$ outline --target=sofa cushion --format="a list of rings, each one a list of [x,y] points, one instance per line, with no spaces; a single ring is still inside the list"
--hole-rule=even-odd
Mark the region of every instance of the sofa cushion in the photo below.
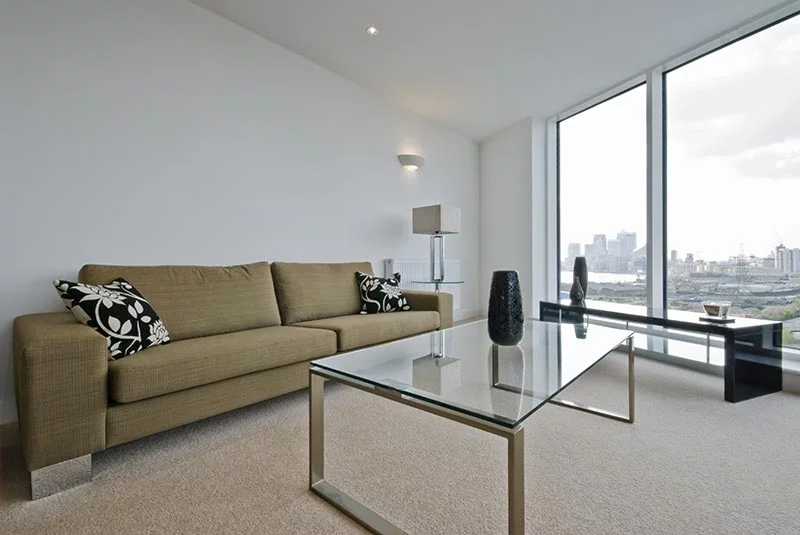
[[[402,313],[390,314],[351,315],[297,323],[295,326],[330,330],[336,332],[338,351],[345,351],[393,340],[438,329],[439,325],[439,313],[432,311],[411,311]]]
[[[336,350],[336,335],[330,331],[293,327],[277,326],[186,340],[152,348],[123,359],[109,362],[109,395],[115,401],[121,403],[132,402],[273,368],[334,354]]]
[[[158,312],[173,341],[277,325],[281,324],[269,263],[263,262],[254,264],[226,267],[182,266],[130,266],[86,265],[80,270],[79,282],[91,284],[106,284],[120,276],[133,284]]]
[[[361,308],[358,284],[355,277],[357,271],[372,274],[372,265],[368,262],[328,264],[316,263],[290,263],[274,262],[271,267],[282,320],[285,325],[299,322],[353,314],[357,314]]]
[[[67,309],[71,311],[78,321],[93,328],[106,338],[110,358],[118,359],[153,346],[169,343],[170,337],[161,319],[149,303],[134,286],[122,278],[118,278],[108,285],[89,285],[60,280],[52,281]]]
[[[362,303],[361,314],[383,313],[412,310],[399,286],[401,278],[401,273],[394,273],[390,278],[382,278],[356,271],[356,278],[359,284],[360,298]]]

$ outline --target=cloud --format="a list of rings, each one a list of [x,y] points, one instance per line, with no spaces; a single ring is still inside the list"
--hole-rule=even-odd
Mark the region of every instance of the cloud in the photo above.
[[[667,74],[668,141],[679,146],[688,157],[731,157],[736,159],[737,166],[751,174],[757,171],[754,165],[771,163],[769,174],[785,176],[796,171],[793,158],[780,164],[768,161],[773,155],[770,148],[800,136],[800,16],[702,58]],[[766,148],[757,154],[752,152],[758,147]]]
[[[743,176],[765,178],[800,178],[800,136],[784,142],[757,148],[743,153],[734,160],[734,165]]]

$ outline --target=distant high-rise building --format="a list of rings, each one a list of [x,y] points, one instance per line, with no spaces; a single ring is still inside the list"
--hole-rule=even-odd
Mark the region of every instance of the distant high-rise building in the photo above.
[[[596,254],[594,249],[594,245],[590,243],[591,244],[585,244],[584,247],[584,255],[589,263],[591,263],[592,259],[596,257]]]
[[[622,242],[619,240],[612,239],[607,241],[608,248],[607,253],[611,256],[621,257],[624,256],[622,248]]]
[[[608,242],[608,269],[612,272],[625,273],[628,271],[629,265],[630,255],[624,255],[622,249],[622,241],[615,239],[610,239]]]
[[[678,251],[676,250],[672,250],[670,254],[670,262],[675,263],[679,262],[678,261]]]
[[[578,243],[572,243],[568,244],[568,257],[572,259],[576,257],[581,255],[581,245]]]
[[[607,242],[607,238],[605,234],[595,234],[593,238],[594,253],[600,255],[607,254],[608,250]]]
[[[786,248],[782,243],[775,248],[775,256],[776,268],[781,271],[784,271],[783,262],[783,253]]]
[[[780,270],[785,273],[792,273],[795,271],[795,267],[793,255],[792,250],[783,247],[780,251]]]
[[[636,232],[628,232],[622,231],[617,234],[617,239],[620,243],[621,251],[621,255],[626,257],[630,257],[636,249],[637,241]]]
[[[686,264],[693,264],[694,262],[694,255],[691,253],[687,253],[686,256],[686,261],[685,259]]]
[[[791,273],[795,273],[800,272],[800,248],[795,248],[791,250],[792,258],[792,269]]]

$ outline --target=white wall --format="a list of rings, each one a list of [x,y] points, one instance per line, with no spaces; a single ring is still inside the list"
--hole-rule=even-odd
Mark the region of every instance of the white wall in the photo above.
[[[534,317],[539,318],[539,301],[557,299],[558,285],[556,280],[558,276],[556,263],[551,251],[555,251],[556,238],[555,217],[548,212],[555,209],[555,192],[548,189],[548,152],[555,154],[555,146],[550,146],[548,138],[547,121],[543,119],[532,119],[532,165],[530,182],[532,189],[532,284],[533,295],[532,312]]]
[[[486,282],[480,289],[481,306],[485,311],[488,305],[489,288],[492,272],[496,270],[515,270],[519,272],[526,316],[531,314],[532,306],[532,203],[531,184],[532,162],[532,123],[530,119],[525,119],[503,130],[480,144],[480,153],[481,261],[480,265],[481,281]]]
[[[527,118],[493,135],[480,144],[481,263],[480,267],[481,279],[485,284],[479,289],[482,309],[488,307],[489,285],[494,270],[515,270],[519,271],[526,316],[538,317],[538,303],[547,296],[548,259],[547,252],[546,121],[537,119]]]
[[[390,257],[427,257],[428,237],[411,235],[411,207],[442,202],[462,208],[462,234],[448,239],[448,256],[462,260],[462,309],[477,309],[479,281],[478,147],[471,140],[387,104],[369,92],[184,0],[38,0],[0,3],[0,180],[0,233],[3,297],[0,303],[0,422],[15,420],[11,349],[12,321],[16,315],[61,309],[51,279],[74,278],[83,263],[158,264],[231,264],[262,260],[335,262],[369,259],[380,272],[382,259]],[[401,170],[395,154],[414,151],[425,155],[427,163],[418,175]]]

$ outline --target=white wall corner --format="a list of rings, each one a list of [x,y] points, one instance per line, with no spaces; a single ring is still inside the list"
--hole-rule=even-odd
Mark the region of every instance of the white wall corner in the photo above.
[[[519,272],[526,317],[534,311],[532,265],[532,167],[533,163],[532,146],[532,119],[529,117],[512,125],[481,142],[479,146],[480,190],[480,213],[481,217],[479,246],[480,254],[480,281],[479,292],[481,308],[485,310],[488,306],[489,289],[492,272],[496,270],[515,270]]]
[[[551,160],[550,156],[555,149],[550,139],[552,134],[551,123],[545,119],[534,119],[531,124],[532,164],[531,214],[532,242],[532,312],[534,317],[539,318],[539,301],[551,298],[553,291],[551,282],[557,279],[556,265],[552,257],[555,241],[555,230],[551,222],[555,220],[554,205],[555,193],[550,189]]]

